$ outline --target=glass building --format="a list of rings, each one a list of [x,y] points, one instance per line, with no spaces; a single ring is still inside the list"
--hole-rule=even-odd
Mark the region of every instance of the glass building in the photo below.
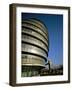
[[[48,53],[49,49],[49,43],[48,32],[47,28],[43,22],[37,19],[31,18],[32,19],[28,19],[22,20],[22,30],[21,41],[22,39],[21,44],[22,42],[21,46],[21,50],[22,54],[21,58],[22,62],[21,60],[22,64],[21,62],[22,68],[22,72],[21,76],[24,77],[39,76],[40,74],[40,70],[45,67],[45,63],[47,62]]]

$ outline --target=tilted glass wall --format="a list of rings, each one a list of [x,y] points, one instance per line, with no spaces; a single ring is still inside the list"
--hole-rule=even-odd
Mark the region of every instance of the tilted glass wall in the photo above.
[[[45,62],[47,61],[49,46],[48,29],[47,31],[47,29],[43,22],[40,21],[36,19],[24,19],[26,20],[22,20],[22,30],[21,39],[22,37],[21,41],[22,45],[21,43],[21,54],[22,52],[21,58],[22,62],[21,60],[22,69],[22,73],[21,76],[24,77],[39,76],[39,73],[41,69],[45,67]]]

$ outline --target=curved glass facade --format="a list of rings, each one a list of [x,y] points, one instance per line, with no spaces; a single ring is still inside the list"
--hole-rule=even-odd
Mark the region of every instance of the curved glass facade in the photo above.
[[[21,45],[22,49],[21,47],[22,55],[21,57],[22,61],[22,65],[21,63],[22,67],[22,72],[21,76],[24,77],[34,76],[38,76],[39,75],[39,71],[43,68],[45,67],[45,62],[47,61],[49,46],[49,44],[48,31],[46,27],[43,23],[43,22],[40,21],[36,19],[26,19],[28,20],[24,19],[26,20],[22,20],[22,32],[21,39],[22,37],[21,42],[22,44]]]
[[[22,65],[30,65],[39,66],[37,65],[41,66],[44,66],[45,62],[45,60],[41,57],[33,55],[22,54]]]
[[[35,26],[33,26],[29,24],[23,24],[22,28],[28,28],[38,32],[44,36],[46,38],[47,38],[46,34],[39,28]]]
[[[47,36],[48,34],[47,29],[44,23],[41,21],[34,18],[35,19],[32,18],[24,21],[22,22],[25,23],[23,22],[31,24],[41,29],[42,30],[43,30],[43,31]],[[44,30],[42,29],[46,29]]]
[[[25,43],[25,45],[23,42],[22,47],[22,51],[24,52],[28,52],[38,55],[42,56],[46,58],[47,57],[47,53],[43,50],[42,49],[32,45],[28,44]]]
[[[22,35],[22,42],[30,43],[31,44],[36,45],[43,49],[47,52],[48,52],[48,49],[46,44],[38,39],[35,38],[31,36],[27,35]]]
[[[45,37],[38,33],[34,31],[29,29],[29,30],[25,28],[22,32],[24,34],[31,35],[29,36],[34,36],[34,37],[39,39],[43,41],[46,45],[48,45],[47,41],[48,41]],[[24,35],[23,34],[23,36],[24,36]]]

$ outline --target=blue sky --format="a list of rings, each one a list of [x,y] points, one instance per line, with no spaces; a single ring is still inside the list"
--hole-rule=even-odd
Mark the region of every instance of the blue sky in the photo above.
[[[48,29],[49,37],[49,45],[50,43],[49,47],[48,58],[52,60],[51,61],[55,64],[63,64],[63,15],[59,15],[49,14],[41,14],[27,13],[22,13],[22,19],[35,18],[36,18],[42,21],[43,23],[44,21],[44,23]]]

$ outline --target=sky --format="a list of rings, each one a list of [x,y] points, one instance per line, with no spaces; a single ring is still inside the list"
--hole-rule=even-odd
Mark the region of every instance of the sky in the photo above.
[[[32,13],[22,13],[22,19],[36,18],[42,21],[46,26],[48,30],[49,36],[49,46],[48,59],[49,59],[55,64],[63,64],[63,15],[51,14],[42,14],[36,13],[38,14]]]

